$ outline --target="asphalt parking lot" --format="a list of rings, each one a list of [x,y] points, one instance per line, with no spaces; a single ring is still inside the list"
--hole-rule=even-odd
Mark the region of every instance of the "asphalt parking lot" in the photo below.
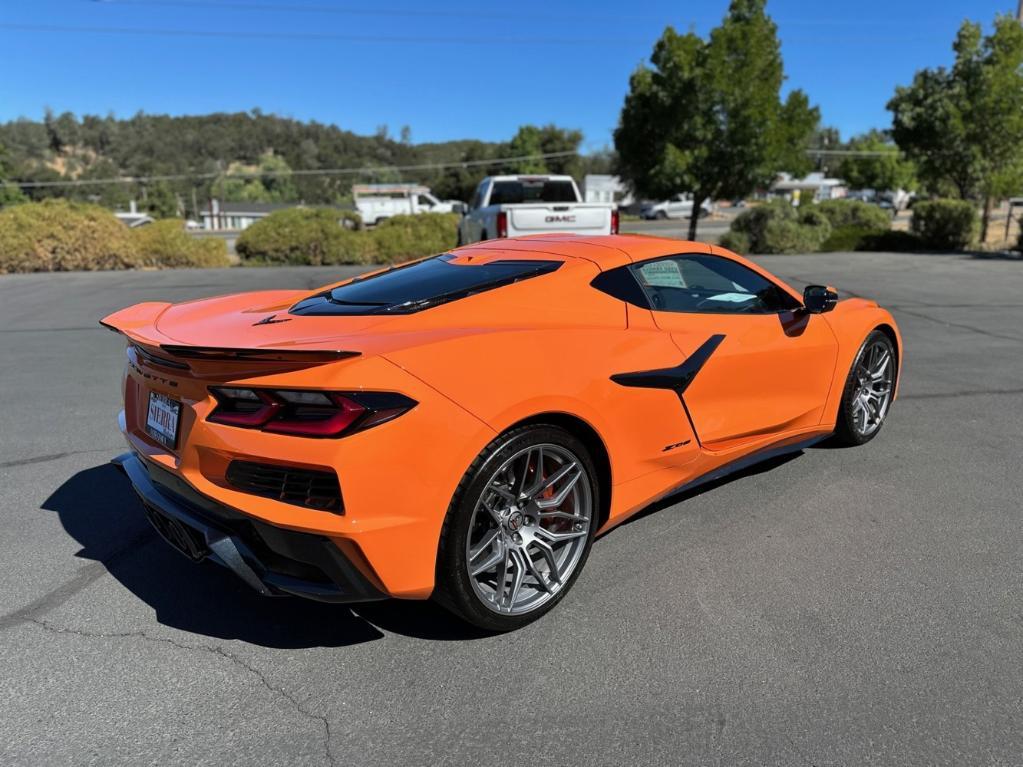
[[[108,311],[144,300],[181,300],[237,290],[321,284],[343,269],[253,269],[0,277],[0,562],[0,765],[287,763],[291,765],[625,764],[1019,764],[1023,759],[1023,530],[1020,513],[1023,418],[1023,262],[992,257],[861,254],[764,257],[761,262],[798,285],[825,281],[853,294],[875,297],[894,311],[908,346],[901,394],[880,437],[862,449],[813,449],[667,502],[598,540],[580,582],[562,605],[538,623],[508,636],[479,636],[428,603],[380,603],[348,609],[291,600],[263,600],[215,565],[191,565],[151,533],[125,480],[107,462],[123,449],[115,423],[123,343],[95,324]]]

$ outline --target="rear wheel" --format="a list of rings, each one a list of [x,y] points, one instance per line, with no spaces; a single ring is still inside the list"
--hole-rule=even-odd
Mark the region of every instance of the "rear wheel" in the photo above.
[[[506,631],[525,625],[551,610],[570,589],[587,559],[597,523],[595,513],[600,508],[595,468],[585,446],[569,432],[554,426],[537,425],[518,428],[494,440],[473,462],[458,488],[444,524],[439,552],[436,599],[467,622],[489,630]]]
[[[891,405],[897,373],[897,363],[894,344],[885,333],[875,329],[866,339],[860,349],[847,379],[839,409],[835,438],[838,443],[849,445],[861,445],[873,439],[882,427]]]

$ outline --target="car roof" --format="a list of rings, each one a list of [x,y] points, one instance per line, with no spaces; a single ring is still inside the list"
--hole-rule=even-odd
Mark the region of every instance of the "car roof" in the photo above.
[[[635,234],[585,236],[562,233],[551,233],[496,240],[487,240],[452,250],[456,254],[490,255],[506,258],[541,258],[553,256],[582,259],[594,262],[602,271],[652,258],[683,253],[709,254],[719,252],[705,243]]]

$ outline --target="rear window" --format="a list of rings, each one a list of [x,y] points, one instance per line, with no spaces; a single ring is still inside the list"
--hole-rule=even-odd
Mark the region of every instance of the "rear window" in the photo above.
[[[346,284],[304,300],[293,306],[289,313],[300,315],[408,314],[554,271],[561,265],[562,261],[518,260],[501,260],[477,265],[453,264],[454,257],[446,254],[352,281]]]
[[[489,202],[492,205],[502,204],[539,203],[570,203],[577,202],[575,188],[571,181],[560,180],[528,179],[521,179],[512,181],[498,181],[494,183]]]

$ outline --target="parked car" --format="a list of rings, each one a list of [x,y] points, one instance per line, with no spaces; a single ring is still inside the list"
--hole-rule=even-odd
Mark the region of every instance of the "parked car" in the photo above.
[[[641,209],[641,216],[645,219],[687,219],[691,217],[693,204],[692,196],[688,194],[677,194],[671,198],[660,202],[644,204]],[[705,200],[701,205],[699,217],[703,218],[713,212],[713,207],[709,200]]]
[[[352,190],[355,206],[365,224],[374,225],[385,219],[398,215],[413,215],[423,213],[462,213],[465,206],[463,202],[454,200],[441,201],[425,186],[409,184],[369,184],[352,186]]]
[[[466,620],[489,631],[516,629],[552,609],[576,583],[597,534],[618,525],[658,500],[832,436],[836,444],[863,445],[879,434],[896,395],[903,346],[893,317],[873,301],[812,284],[799,292],[762,268],[728,251],[688,252],[674,239],[620,236],[507,240],[467,246],[404,266],[314,288],[237,294],[175,304],[147,301],[111,314],[101,323],[125,337],[124,409],[117,421],[130,450],[115,460],[138,493],[148,520],[170,545],[196,562],[206,559],[230,569],[257,592],[340,603],[430,596]],[[176,568],[153,569],[152,588],[177,594],[196,587]],[[886,455],[872,461],[881,483]],[[784,475],[773,492],[785,496]]]
[[[584,203],[574,179],[566,175],[508,175],[484,178],[477,188],[467,213],[460,222],[458,234],[459,244],[466,244],[483,240],[554,232],[601,235],[618,233],[619,215],[615,203]]]

